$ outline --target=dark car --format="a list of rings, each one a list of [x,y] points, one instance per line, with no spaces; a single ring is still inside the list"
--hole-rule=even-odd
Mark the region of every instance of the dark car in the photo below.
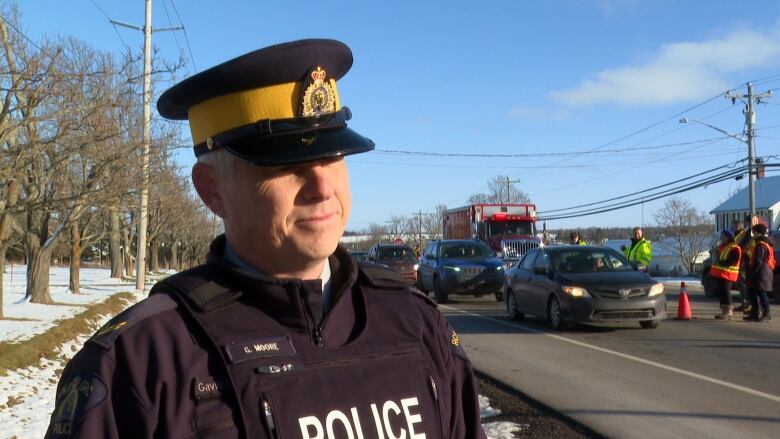
[[[417,260],[415,252],[411,247],[401,244],[375,244],[368,252],[368,261],[378,264],[384,265],[397,272],[410,284],[415,284],[417,280]]]
[[[368,261],[368,252],[366,251],[350,251],[349,253],[352,258],[355,262],[363,262]]]
[[[475,240],[436,240],[430,242],[424,251],[420,260],[418,272],[418,287],[423,291],[433,291],[438,302],[446,302],[451,294],[466,294],[473,295],[478,297],[485,294],[495,294],[498,298],[504,281],[505,268],[502,260],[496,257],[491,249],[485,243]]]
[[[663,291],[663,285],[650,278],[646,273],[634,270],[622,254],[612,249],[601,247],[568,245],[542,248],[530,252],[517,264],[508,270],[504,287],[504,295],[508,313],[514,320],[522,320],[527,313],[546,319],[554,330],[561,330],[576,322],[638,322],[644,328],[655,328],[666,316],[666,301]]]

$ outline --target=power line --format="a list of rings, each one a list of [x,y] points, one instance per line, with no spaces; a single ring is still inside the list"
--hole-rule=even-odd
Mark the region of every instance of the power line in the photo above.
[[[186,27],[183,22],[173,0],[170,0],[172,6],[177,17],[178,18],[184,34],[186,44],[190,55],[190,59],[197,74],[198,71],[191,48],[188,38]]]
[[[745,161],[744,159],[732,163],[726,164],[698,173],[679,179],[659,185],[630,193],[607,199],[600,201],[594,202],[571,206],[564,208],[552,209],[538,212],[541,214],[569,210],[602,204],[654,191],[686,181],[709,174],[722,169],[728,168],[732,168],[741,162]],[[716,177],[732,172],[734,170],[729,170],[716,175]],[[713,178],[711,176],[706,178]]]
[[[170,27],[174,27],[167,7],[166,4],[165,0],[162,0],[162,4]],[[172,34],[179,52],[182,52],[182,49],[180,45],[176,36],[175,32]]]
[[[90,0],[95,7],[100,11],[109,22],[115,30],[117,36],[121,42],[128,52],[130,52],[130,48],[125,42],[120,33],[116,25],[112,21],[110,17],[99,5],[95,0]]]
[[[739,175],[744,174],[747,169],[745,166],[693,184],[676,188],[646,197],[624,202],[589,210],[569,213],[562,215],[547,217],[540,217],[539,220],[552,220],[572,218],[586,216],[623,209],[670,196],[675,195],[731,179]]]
[[[638,147],[632,147],[619,149],[574,151],[568,152],[534,153],[501,154],[495,153],[445,153],[426,151],[422,151],[386,149],[374,149],[376,153],[396,155],[427,156],[438,157],[488,158],[524,158],[545,157],[578,156],[598,154],[610,154],[635,151],[650,150],[660,149],[681,146],[685,146],[722,140],[729,138],[728,136],[720,137],[684,142]]]
[[[1,15],[0,14],[0,19],[1,19],[9,26],[21,36],[29,42],[41,52],[43,53],[44,52],[42,48],[34,41],[25,34],[20,30],[13,24],[6,19]]]

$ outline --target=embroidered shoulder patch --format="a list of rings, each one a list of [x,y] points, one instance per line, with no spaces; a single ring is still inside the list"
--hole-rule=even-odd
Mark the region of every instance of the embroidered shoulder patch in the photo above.
[[[141,321],[152,316],[177,307],[176,301],[166,294],[155,294],[125,310],[113,318],[95,333],[88,341],[99,345],[106,349],[110,348],[121,333]]]
[[[82,373],[70,377],[66,384],[61,385],[56,397],[56,403],[49,429],[48,435],[55,437],[59,436],[70,437],[83,419],[86,413],[102,402],[107,394],[106,386],[97,376],[91,373]]]
[[[454,355],[464,360],[465,361],[470,362],[470,361],[460,341],[458,334],[453,330],[449,330],[451,331],[450,338],[450,346]]]

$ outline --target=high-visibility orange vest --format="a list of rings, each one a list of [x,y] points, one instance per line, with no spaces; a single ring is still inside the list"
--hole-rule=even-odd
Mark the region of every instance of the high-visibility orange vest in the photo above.
[[[776,262],[774,254],[774,250],[772,246],[766,242],[762,241],[754,240],[754,246],[759,245],[764,246],[767,254],[768,255],[767,260],[767,264],[771,270],[774,270],[776,266]],[[753,266],[755,262],[754,260],[755,254],[754,251],[750,253],[751,262],[751,266]]]
[[[718,248],[718,259],[713,264],[710,270],[710,276],[733,282],[737,281],[739,275],[739,271],[741,255],[741,250],[735,241],[730,241],[723,244]],[[729,264],[727,263],[729,255],[732,251],[736,251],[738,255],[735,262]]]

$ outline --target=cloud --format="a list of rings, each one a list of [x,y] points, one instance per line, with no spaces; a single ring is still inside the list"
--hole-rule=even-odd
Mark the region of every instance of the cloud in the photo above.
[[[548,109],[539,107],[527,106],[518,106],[511,109],[509,113],[509,118],[524,119],[535,121],[546,120],[552,119],[558,121],[563,121],[568,119],[569,115],[569,111],[565,109]]]
[[[725,74],[777,63],[780,52],[780,35],[776,32],[763,33],[745,29],[732,32],[721,38],[703,42],[681,42],[664,45],[644,64],[609,69],[598,73],[594,78],[585,80],[575,88],[553,92],[552,97],[558,102],[571,106],[582,106],[603,103],[614,103],[626,105],[654,105],[703,99],[730,87]]]

